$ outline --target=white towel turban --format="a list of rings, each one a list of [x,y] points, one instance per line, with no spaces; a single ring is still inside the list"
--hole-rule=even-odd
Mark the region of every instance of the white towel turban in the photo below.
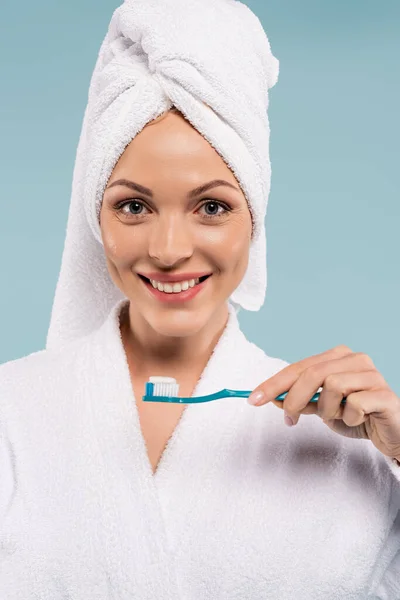
[[[247,6],[236,0],[126,0],[113,14],[93,72],[76,158],[65,243],[46,344],[47,348],[56,347],[90,332],[102,323],[115,303],[124,297],[109,276],[100,232],[99,217],[103,193],[114,166],[126,147],[146,124],[174,105],[217,151],[232,170],[247,199],[254,223],[254,234],[250,249],[249,264],[243,280],[231,296],[231,300],[247,310],[258,310],[264,302],[267,280],[266,243],[264,222],[270,188],[271,172],[269,154],[268,90],[278,81],[279,62],[272,54],[267,36],[258,18]]]

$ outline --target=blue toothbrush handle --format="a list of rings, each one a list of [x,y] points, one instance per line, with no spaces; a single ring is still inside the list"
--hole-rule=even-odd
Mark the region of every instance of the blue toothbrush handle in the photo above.
[[[253,390],[237,390],[223,389],[218,392],[204,396],[180,397],[158,396],[153,396],[150,392],[141,398],[145,401],[193,404],[206,402],[229,397],[235,397],[248,398]],[[309,402],[314,403],[318,401],[321,392],[317,392],[312,397]],[[274,400],[282,401],[286,398],[288,391],[277,396]],[[344,397],[340,404],[346,404],[346,399]],[[150,386],[153,384],[146,384]]]

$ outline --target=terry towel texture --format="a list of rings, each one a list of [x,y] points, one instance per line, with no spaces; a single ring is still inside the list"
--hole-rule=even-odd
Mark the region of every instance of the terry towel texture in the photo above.
[[[0,418],[4,428],[0,446],[2,481],[0,487],[0,598],[6,600],[259,600],[398,600],[400,596],[400,474],[368,440],[352,440],[332,433],[317,416],[302,416],[296,428],[285,427],[282,411],[271,405],[254,409],[243,399],[226,399],[199,405],[188,405],[153,477],[140,427],[126,359],[118,328],[118,304],[100,329],[60,350],[39,352],[0,367]],[[194,392],[200,396],[222,388],[251,389],[287,365],[285,361],[267,356],[241,333],[235,312],[231,307],[230,320]]]
[[[103,322],[114,302],[123,297],[109,277],[102,248],[98,216],[103,193],[114,165],[126,146],[150,120],[175,105],[220,154],[233,171],[247,198],[254,219],[255,231],[247,273],[231,299],[246,309],[257,310],[263,305],[267,282],[265,229],[264,225],[271,175],[269,152],[268,90],[277,82],[279,61],[272,55],[268,39],[258,18],[247,6],[234,0],[128,0],[114,12],[94,70],[75,164],[71,202],[62,265],[56,292],[47,343],[48,349],[88,333]]]

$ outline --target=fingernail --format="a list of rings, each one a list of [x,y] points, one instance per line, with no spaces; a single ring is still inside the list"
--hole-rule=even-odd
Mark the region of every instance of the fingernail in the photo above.
[[[291,417],[284,413],[284,421],[286,425],[290,427],[294,425],[294,422]]]
[[[254,392],[250,395],[248,399],[248,403],[252,405],[257,405],[261,403],[263,401],[264,397],[264,393],[260,390],[256,392]]]

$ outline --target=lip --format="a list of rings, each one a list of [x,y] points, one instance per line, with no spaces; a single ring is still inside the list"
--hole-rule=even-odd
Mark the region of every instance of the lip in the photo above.
[[[202,282],[187,290],[177,293],[168,293],[162,292],[156,288],[153,287],[152,284],[139,278],[150,294],[158,300],[164,303],[180,303],[189,301],[196,297],[204,288],[207,284],[211,276]],[[174,281],[177,282],[176,278]]]
[[[152,272],[148,273],[144,273],[138,272],[138,274],[146,278],[163,283],[190,281],[190,280],[206,276],[212,274],[209,272],[186,273],[180,274],[172,274]]]

